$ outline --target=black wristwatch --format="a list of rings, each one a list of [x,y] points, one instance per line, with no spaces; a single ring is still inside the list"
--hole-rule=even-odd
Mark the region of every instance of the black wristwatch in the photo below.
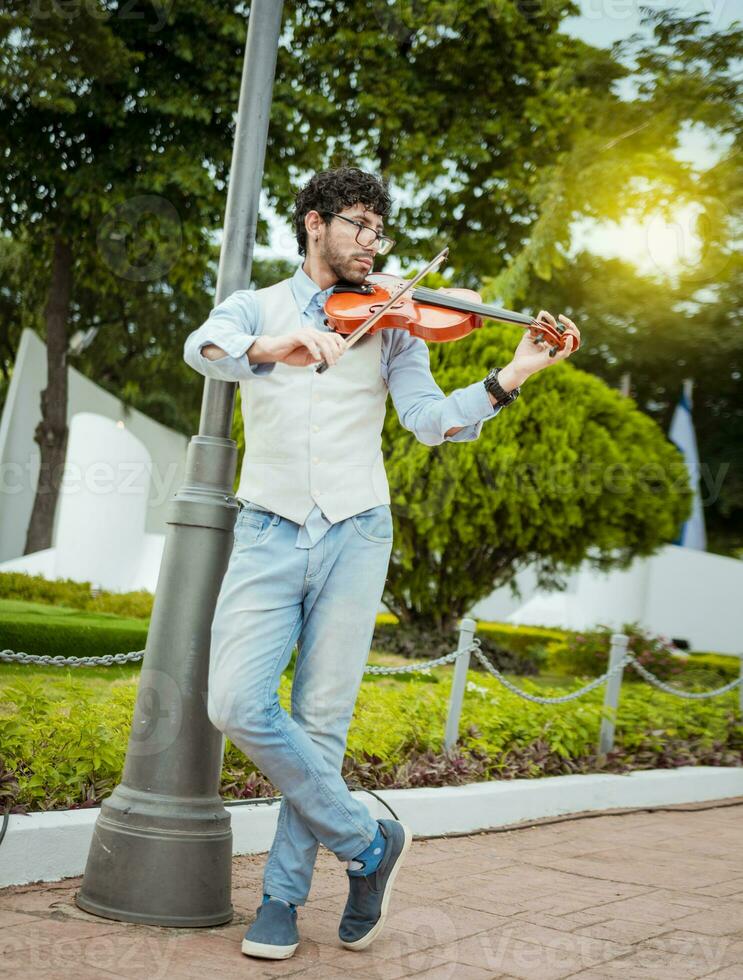
[[[484,380],[483,383],[487,391],[496,399],[496,403],[495,407],[502,407],[511,404],[520,395],[520,386],[507,393],[501,386],[498,381],[498,375],[501,369],[499,368],[492,368]]]

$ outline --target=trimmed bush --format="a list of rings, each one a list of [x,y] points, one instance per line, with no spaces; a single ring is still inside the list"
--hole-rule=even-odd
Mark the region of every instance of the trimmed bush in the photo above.
[[[127,620],[114,616],[96,615],[67,609],[26,607],[23,603],[0,603],[0,648],[37,655],[62,656],[98,656],[144,650],[148,632],[147,622],[142,620]]]
[[[737,715],[737,691],[706,701],[682,701],[642,684],[623,689],[616,731],[616,748],[608,757],[595,754],[602,709],[602,689],[566,704],[544,706],[527,702],[504,689],[490,676],[469,672],[458,750],[447,755],[443,750],[443,735],[453,672],[441,667],[438,684],[362,684],[348,738],[344,772],[350,781],[369,787],[427,785],[591,771],[625,771],[631,768],[671,768],[687,764],[743,765],[743,727]],[[38,678],[6,686],[0,708],[0,786],[7,802],[30,811],[96,805],[110,793],[121,777],[136,693],[136,678],[123,679],[97,695],[71,675],[52,698]],[[222,769],[221,793],[229,798],[275,795],[269,781],[228,739]],[[525,677],[518,683],[526,691],[554,695],[566,692],[564,688],[544,688]],[[282,676],[279,698],[289,708],[290,680]]]
[[[721,685],[735,679],[740,675],[741,665],[741,656],[706,653],[690,653],[686,660],[686,669],[689,673],[694,672],[694,676],[702,683],[706,683],[709,687]]]
[[[608,669],[611,636],[618,630],[603,626],[594,630],[570,635],[563,641],[549,644],[547,654],[548,667],[556,673],[571,677],[584,676],[598,676]],[[694,677],[687,670],[687,657],[680,655],[668,638],[651,634],[641,629],[635,624],[625,624],[621,631],[629,636],[628,651],[636,657],[639,663],[661,679],[678,684],[693,683]],[[628,681],[634,682],[643,680],[632,667],[625,669],[624,678]]]
[[[0,599],[12,599],[43,603],[94,612],[108,613],[131,618],[148,619],[151,615],[154,595],[144,590],[125,593],[118,593],[103,591],[93,595],[90,582],[81,583],[70,579],[49,580],[40,575],[33,576],[22,572],[0,573]]]
[[[432,659],[446,654],[456,649],[458,642],[458,633],[454,631],[424,631],[419,628],[400,624],[382,624],[378,621],[374,634],[373,645],[375,649],[413,659]],[[514,650],[503,646],[493,639],[493,632],[478,630],[476,635],[480,641],[482,650],[500,671],[522,675],[537,675],[546,658],[546,653],[541,645],[533,644],[529,647],[513,644]],[[471,660],[471,669],[484,670],[474,656]]]

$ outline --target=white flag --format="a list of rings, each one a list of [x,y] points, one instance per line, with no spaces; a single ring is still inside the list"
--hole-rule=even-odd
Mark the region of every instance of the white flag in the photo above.
[[[706,535],[700,489],[700,471],[698,451],[691,411],[691,401],[692,381],[685,381],[682,394],[673,416],[669,432],[669,439],[682,451],[689,475],[689,480],[693,493],[692,513],[682,527],[679,537],[675,543],[682,546],[706,551]]]

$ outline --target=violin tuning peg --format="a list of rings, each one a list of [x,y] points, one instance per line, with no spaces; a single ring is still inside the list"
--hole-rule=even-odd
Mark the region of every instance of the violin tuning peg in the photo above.
[[[543,333],[538,333],[533,339],[533,343],[537,344],[541,343],[545,338]]]
[[[552,358],[554,357],[560,348],[556,345],[551,348],[549,352],[549,356]]]

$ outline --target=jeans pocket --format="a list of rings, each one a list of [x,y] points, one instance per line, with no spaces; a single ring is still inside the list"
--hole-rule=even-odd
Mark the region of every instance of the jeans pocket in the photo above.
[[[256,544],[263,539],[271,527],[275,526],[280,519],[279,515],[247,506],[243,506],[237,516],[234,527],[234,546],[236,550],[241,550]]]
[[[386,505],[381,505],[352,516],[351,520],[357,532],[367,540],[375,543],[390,544],[393,539],[393,525],[390,507]]]

